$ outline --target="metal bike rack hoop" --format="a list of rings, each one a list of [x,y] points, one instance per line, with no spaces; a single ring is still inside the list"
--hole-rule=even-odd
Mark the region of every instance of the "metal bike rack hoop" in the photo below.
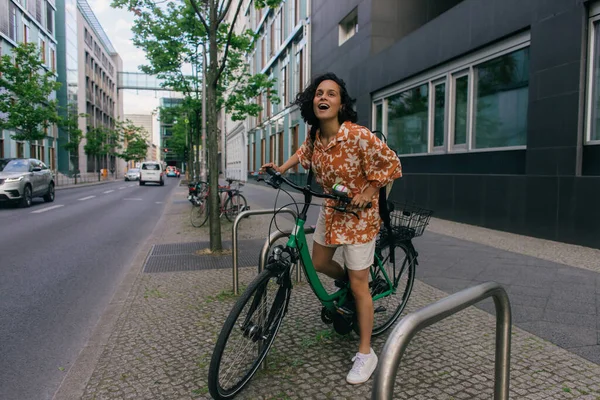
[[[258,274],[264,270],[267,258],[269,248],[278,240],[285,237],[289,237],[291,235],[291,231],[278,231],[271,234],[270,236],[265,242],[261,251],[259,261]],[[315,228],[311,226],[304,229],[305,234],[310,234],[314,233]],[[300,269],[297,265],[296,272],[296,282],[299,282],[301,279]]]
[[[487,282],[458,292],[406,316],[401,321],[392,332],[386,342],[379,363],[379,368],[375,376],[372,393],[372,400],[391,400],[393,396],[394,383],[401,360],[410,341],[419,331],[462,310],[489,297],[493,297],[496,311],[495,379],[494,394],[494,400],[508,400],[509,393],[511,331],[511,311],[509,299],[504,288],[495,282]]]
[[[235,295],[239,294],[238,249],[238,235],[237,231],[240,221],[244,218],[254,215],[274,214],[276,211],[272,209],[263,209],[259,210],[250,210],[241,212],[236,218],[233,224],[232,231],[232,247],[233,269],[233,290]],[[284,208],[277,211],[277,213],[287,213],[293,215],[295,221],[297,217],[297,212],[289,208]]]

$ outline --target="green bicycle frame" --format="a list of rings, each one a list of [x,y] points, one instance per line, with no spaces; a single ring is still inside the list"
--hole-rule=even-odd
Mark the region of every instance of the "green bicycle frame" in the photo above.
[[[336,308],[334,303],[337,299],[338,306],[343,306],[347,300],[349,287],[343,288],[331,294],[327,292],[318,276],[311,259],[306,240],[306,235],[304,229],[305,222],[302,218],[298,217],[294,228],[287,243],[288,248],[298,249],[308,283],[319,300],[328,310],[335,312]],[[373,297],[374,301],[396,292],[393,284],[390,280],[380,259],[376,253],[375,257],[377,264],[370,267],[371,278],[374,279],[376,274],[376,268],[380,269],[390,288],[390,289]]]

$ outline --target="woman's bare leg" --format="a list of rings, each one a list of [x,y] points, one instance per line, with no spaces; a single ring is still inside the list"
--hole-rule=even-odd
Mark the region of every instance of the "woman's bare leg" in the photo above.
[[[345,270],[335,261],[333,259],[336,249],[335,247],[329,247],[321,245],[317,242],[313,242],[313,246],[312,261],[314,266],[317,271],[326,275],[334,279],[343,279],[345,276]]]
[[[360,337],[359,352],[365,354],[369,354],[371,346],[370,345],[374,316],[373,301],[369,289],[369,268],[362,270],[349,270],[350,286],[355,300],[359,327]]]

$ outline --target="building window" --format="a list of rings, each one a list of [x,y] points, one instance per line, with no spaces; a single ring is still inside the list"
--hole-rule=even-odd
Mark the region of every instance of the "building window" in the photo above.
[[[267,139],[263,138],[261,140],[261,166],[265,164],[267,162],[265,162],[266,144],[266,140]]]
[[[16,145],[17,154],[17,158],[24,158],[24,143],[20,142],[19,141]]]
[[[51,171],[56,169],[55,162],[55,151],[54,147],[50,147],[50,156],[49,162]]]
[[[474,109],[473,148],[492,148],[518,146],[526,144],[529,72],[529,49],[525,48],[489,61],[480,65],[475,68],[476,83],[477,87],[474,99],[475,105]]]
[[[35,0],[36,4],[36,11],[35,16],[38,23],[42,24],[42,1],[40,0]]]
[[[433,147],[438,148],[444,145],[445,132],[446,100],[446,84],[444,80],[443,82],[434,84],[434,88],[433,93],[434,97],[433,126]]]
[[[56,61],[55,50],[51,48],[50,51],[50,61],[51,65],[50,65],[53,72],[56,72]]]
[[[383,105],[381,102],[375,105],[374,114],[375,112],[374,119],[375,121],[374,126],[374,130],[380,132],[382,132],[383,128]],[[381,139],[380,135],[377,136]]]
[[[17,21],[16,6],[11,2],[9,2],[9,30],[8,34],[11,39],[16,42],[17,40]]]
[[[295,62],[296,84],[296,92],[300,93],[303,89],[304,79],[303,72],[303,51],[301,48],[296,54]]]
[[[294,155],[297,151],[299,147],[299,125],[296,125],[292,127],[291,134],[291,155]],[[294,172],[298,172],[298,166],[297,164],[292,168]]]
[[[40,39],[40,46],[41,60],[43,64],[46,64],[46,43],[45,41]]]
[[[287,85],[288,87],[287,80],[287,67],[283,67],[281,70],[280,82],[281,100],[281,105],[283,109],[287,106],[288,102],[287,96],[288,94]]]
[[[277,135],[274,134],[270,135],[270,147],[269,162],[275,163],[276,161],[276,156],[275,152],[276,146],[275,147],[276,136]]]
[[[4,146],[4,139],[0,139],[0,158],[4,158],[5,157]]]
[[[53,32],[53,14],[54,12],[52,8],[53,7],[47,6],[46,20],[46,24],[48,32],[52,34]]]
[[[590,32],[588,56],[589,61],[588,74],[588,86],[586,122],[586,144],[600,144],[600,50],[600,3],[596,2],[590,6],[590,25],[589,32]]]
[[[429,89],[428,84],[423,84],[392,96],[388,100],[388,144],[394,149],[403,154],[426,153],[428,148],[428,117]]]
[[[416,76],[394,87],[388,88],[374,95],[373,126],[387,137],[389,145],[401,154],[425,154],[437,152],[514,149],[525,148],[527,133],[527,117],[529,97],[529,33],[527,32],[488,48],[438,67],[420,76]]]
[[[453,120],[452,129],[452,141],[453,146],[462,146],[466,145],[469,115],[469,74],[458,76],[453,77],[454,88],[453,106],[454,104],[452,116]]]
[[[294,16],[295,26],[297,26],[300,21],[301,17],[301,0],[293,0],[294,2]]]
[[[277,134],[278,145],[278,149],[277,158],[278,165],[283,165],[284,163],[284,138],[283,136],[284,132],[282,131]]]
[[[339,44],[340,46],[352,37],[358,32],[358,12],[357,8],[353,9],[339,24]]]
[[[276,38],[275,31],[275,20],[273,20],[270,25],[269,32],[269,47],[268,52],[269,56],[268,59],[269,59],[274,55],[275,49]]]
[[[23,43],[28,43],[30,38],[30,30],[29,26],[25,25],[24,24],[23,35]]]

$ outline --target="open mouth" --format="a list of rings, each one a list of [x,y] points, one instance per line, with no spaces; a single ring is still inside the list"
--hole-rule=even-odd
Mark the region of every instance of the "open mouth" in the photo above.
[[[331,107],[328,104],[322,103],[318,105],[318,109],[321,110],[327,110]]]

